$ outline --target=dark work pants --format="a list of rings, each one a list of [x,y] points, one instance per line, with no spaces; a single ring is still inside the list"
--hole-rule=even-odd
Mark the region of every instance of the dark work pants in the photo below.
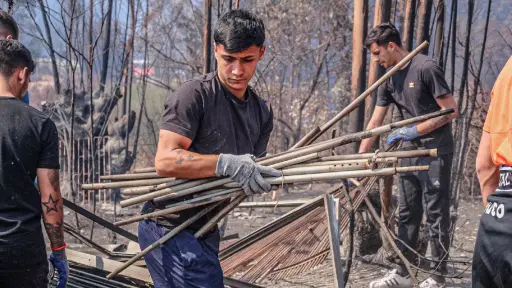
[[[450,242],[449,235],[450,225],[449,208],[452,154],[448,154],[437,157],[430,157],[403,159],[401,161],[401,166],[412,166],[429,165],[430,169],[426,171],[399,174],[399,221],[398,238],[410,247],[415,248],[424,211],[425,213],[427,226],[429,230],[432,259],[431,268],[435,269],[442,274],[446,273],[446,263],[441,260],[447,260]],[[415,258],[415,254],[398,240],[397,245],[406,258],[412,262]],[[403,275],[408,275],[403,264],[399,267],[398,272]],[[444,282],[444,277],[433,275],[432,278],[439,282]]]
[[[47,288],[48,284],[48,262],[44,260],[44,262],[30,268],[23,269],[19,270],[8,270],[0,271],[0,287],[5,288]],[[34,265],[35,263],[31,264]]]
[[[477,288],[503,288],[512,287],[512,167],[501,167],[500,176],[500,184],[493,194],[488,196],[488,203],[481,218],[476,240],[473,259],[472,272],[472,287]]]
[[[185,230],[175,236],[159,247],[144,256],[145,261],[155,286],[155,288],[179,288],[183,287],[190,288],[223,288],[223,274],[218,257],[220,238],[218,228],[214,231],[199,239],[194,238],[194,231],[189,230]],[[140,247],[143,250],[161,238],[171,230],[151,220],[140,221],[138,234]]]

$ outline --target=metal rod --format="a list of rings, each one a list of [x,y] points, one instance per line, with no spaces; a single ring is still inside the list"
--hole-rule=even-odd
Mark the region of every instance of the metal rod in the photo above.
[[[205,208],[198,213],[181,224],[172,230],[167,234],[145,249],[136,255],[121,266],[116,269],[111,273],[106,276],[109,279],[111,279],[150,252],[164,244],[170,239],[182,231],[191,224],[219,205],[220,203],[211,204],[211,205]]]
[[[239,204],[247,197],[244,192],[237,192],[238,194],[234,200],[233,200],[225,207],[212,218],[197,231],[194,235],[196,238],[200,238],[214,226],[232,210]]]
[[[348,114],[359,106],[361,102],[363,102],[367,96],[371,95],[374,91],[388,79],[398,71],[414,57],[418,54],[424,49],[428,46],[428,42],[424,40],[424,42],[406,56],[400,62],[387,72],[364,92],[350,103],[350,104],[341,111],[332,119],[320,127],[315,127],[313,131],[319,131],[314,133],[312,132],[309,133],[292,147],[292,149],[295,149],[311,143],[313,142],[326,131]]]
[[[159,179],[139,180],[130,181],[126,181],[107,183],[101,183],[83,184],[82,187],[83,190],[90,190],[111,189],[120,188],[135,187],[152,185],[156,185],[173,181],[176,179],[174,178],[163,178]]]
[[[96,215],[73,203],[65,198],[63,198],[63,204],[68,208],[95,222],[112,231],[121,235],[134,242],[138,242],[138,237],[135,235],[121,228],[115,226],[111,223]]]

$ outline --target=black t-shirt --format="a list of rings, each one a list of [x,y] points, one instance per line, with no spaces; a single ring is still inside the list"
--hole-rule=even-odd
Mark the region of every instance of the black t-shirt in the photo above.
[[[265,157],[269,138],[273,128],[273,114],[269,103],[257,96],[251,88],[247,89],[245,101],[239,99],[222,86],[215,71],[186,82],[176,91],[168,96],[165,103],[161,124],[161,128],[180,134],[192,140],[189,150],[201,154],[233,154],[238,155],[251,154],[257,157]],[[178,225],[197,213],[202,207],[182,211],[177,219],[165,219],[173,225]],[[198,229],[220,210],[225,205],[221,205],[194,223],[190,228]],[[174,199],[158,205],[158,209],[172,203],[178,202],[191,197]],[[149,201],[145,206],[145,211],[151,204]]]
[[[405,68],[399,71],[379,87],[376,105],[386,107],[393,103],[395,104],[404,120],[441,110],[441,107],[436,103],[436,98],[447,94],[451,92],[449,87],[445,80],[443,71],[435,61],[425,55],[416,55]],[[453,153],[453,139],[450,122],[441,127],[410,142],[404,142],[403,147],[410,147],[431,149],[438,148],[438,155]]]
[[[55,124],[45,115],[36,109],[12,97],[0,97],[0,248],[0,258],[16,257],[14,261],[9,260],[10,263],[22,263],[24,258],[34,263],[46,257],[45,246],[41,225],[42,208],[40,195],[34,184],[37,168],[59,169],[58,144],[58,136]],[[6,263],[0,260],[0,269]]]

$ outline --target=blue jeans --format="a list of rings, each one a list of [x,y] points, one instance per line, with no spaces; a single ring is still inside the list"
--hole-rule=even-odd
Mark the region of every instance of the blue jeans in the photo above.
[[[159,247],[147,254],[144,258],[153,281],[156,288],[179,288],[183,287],[218,288],[223,288],[223,274],[218,257],[220,238],[218,228],[214,232],[202,238],[198,239],[194,238],[194,231],[189,230],[185,230],[175,236]],[[171,230],[150,220],[144,220],[139,223],[138,235],[140,248],[143,250],[167,234]]]

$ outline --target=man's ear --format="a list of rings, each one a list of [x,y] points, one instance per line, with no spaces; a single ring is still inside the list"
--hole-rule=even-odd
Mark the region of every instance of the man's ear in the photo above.
[[[13,38],[13,36],[11,35],[7,35],[6,40],[12,40]]]
[[[18,75],[18,81],[23,84],[28,83],[30,78],[30,73],[27,67],[22,68],[24,69],[19,70]]]
[[[266,50],[266,46],[265,45],[261,45],[263,46],[260,48],[260,54],[259,56],[261,56],[258,58],[262,59],[264,55]]]

